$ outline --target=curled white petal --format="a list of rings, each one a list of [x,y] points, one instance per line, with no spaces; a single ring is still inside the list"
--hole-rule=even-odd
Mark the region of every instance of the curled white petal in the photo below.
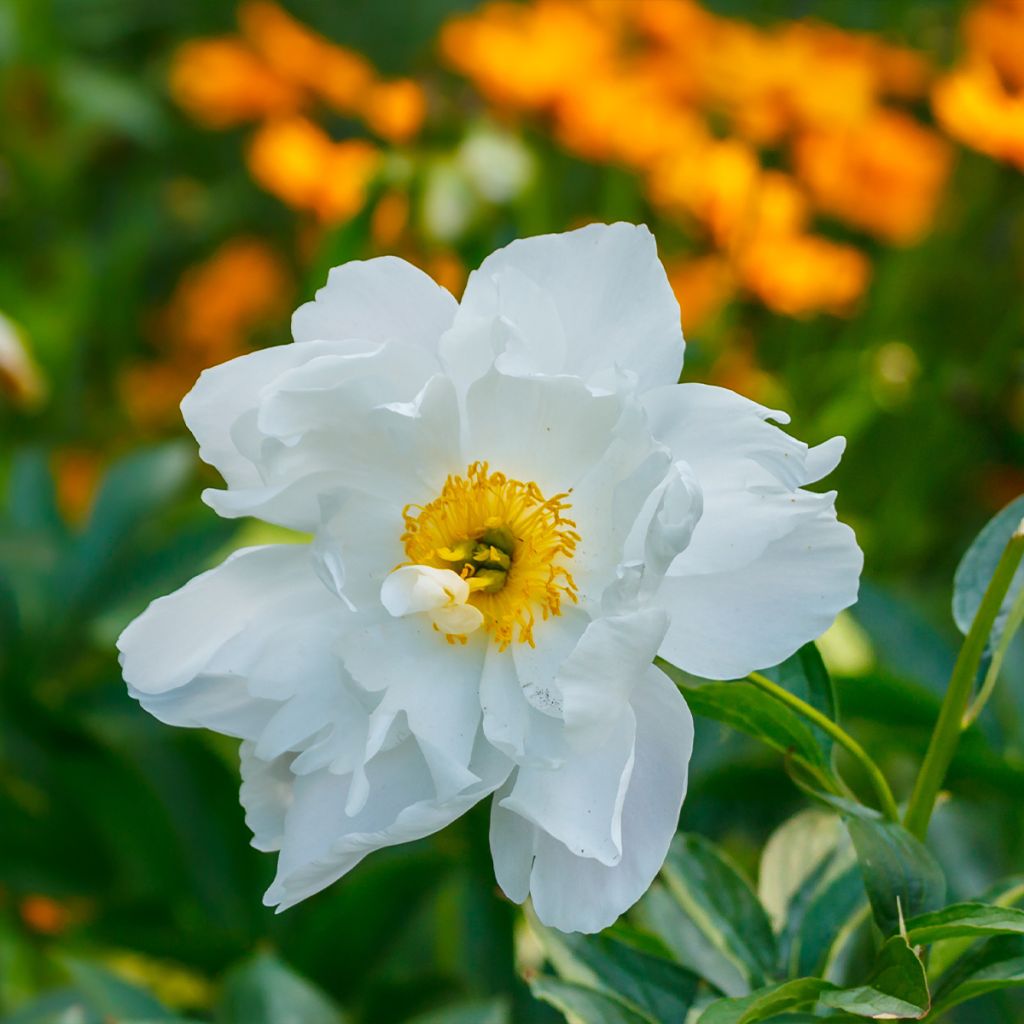
[[[397,617],[421,613],[426,613],[439,630],[447,633],[464,635],[473,632],[483,624],[483,614],[467,602],[471,592],[467,581],[451,570],[421,565],[407,565],[397,569],[386,578],[381,588],[381,602],[392,616]]]

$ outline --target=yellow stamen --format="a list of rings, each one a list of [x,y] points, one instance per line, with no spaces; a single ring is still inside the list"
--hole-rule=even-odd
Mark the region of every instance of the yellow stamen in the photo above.
[[[537,484],[510,479],[500,472],[490,472],[487,462],[475,462],[461,475],[449,476],[438,498],[423,506],[409,505],[402,511],[406,529],[401,538],[410,563],[455,570],[470,583],[470,601],[484,615],[484,628],[492,632],[502,651],[515,640],[535,646],[533,629],[537,619],[560,615],[562,599],[577,600],[577,586],[564,562],[572,558],[579,540],[574,521],[563,515],[569,508],[567,492],[545,499]],[[448,635],[448,641],[465,643],[467,638]]]

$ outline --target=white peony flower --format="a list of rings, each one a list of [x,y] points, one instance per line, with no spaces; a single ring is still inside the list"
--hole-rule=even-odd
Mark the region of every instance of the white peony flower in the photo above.
[[[720,388],[676,383],[684,356],[678,310],[647,228],[618,224],[517,241],[495,253],[471,276],[461,305],[412,265],[391,257],[345,264],[293,318],[294,344],[257,352],[206,371],[181,406],[204,459],[219,470],[227,485],[203,496],[222,516],[254,516],[313,535],[312,543],[244,549],[146,610],[119,638],[122,666],[132,695],[162,722],[217,730],[241,738],[242,801],[258,849],[279,851],[278,870],[265,902],[285,909],[339,879],[370,851],[432,834],[493,792],[491,841],[498,882],[513,901],[531,896],[539,919],[562,930],[594,931],[608,925],[644,893],[662,864],[686,789],[693,723],[681,695],[651,663],[656,654],[703,677],[732,678],[783,660],[855,600],[862,558],[851,531],[835,519],[834,495],[803,491],[837,465],[842,439],[810,449],[770,424],[787,418]]]

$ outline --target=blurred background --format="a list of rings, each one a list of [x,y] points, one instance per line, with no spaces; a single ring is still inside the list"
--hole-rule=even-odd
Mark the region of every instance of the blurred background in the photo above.
[[[795,434],[811,443],[844,433],[849,451],[830,482],[867,555],[862,601],[821,642],[849,723],[906,795],[956,649],[949,603],[952,569],[980,525],[1024,488],[1024,0],[823,0],[542,0],[478,4],[472,0],[206,3],[201,0],[0,0],[0,1017],[23,1023],[187,1018],[252,1021],[537,1023],[559,1018],[531,1000],[516,973],[533,955],[513,908],[495,893],[483,807],[433,839],[374,855],[341,883],[278,918],[260,905],[272,859],[248,848],[232,742],[158,725],[126,698],[112,645],[120,629],[151,600],[243,545],[274,538],[260,525],[220,521],[197,498],[211,478],[183,429],[177,405],[202,368],[289,337],[289,315],[340,261],[393,252],[419,265],[457,295],[482,256],[516,237],[618,218],[650,224],[680,303],[688,344],[684,379],[718,383],[792,414]],[[971,897],[1024,862],[1024,658],[1016,651],[996,698],[965,742],[949,781],[972,799],[943,807],[932,834],[957,898]],[[702,720],[683,826],[720,840],[750,870],[769,830],[802,805],[777,756]],[[1019,1020],[999,999],[961,1020]]]

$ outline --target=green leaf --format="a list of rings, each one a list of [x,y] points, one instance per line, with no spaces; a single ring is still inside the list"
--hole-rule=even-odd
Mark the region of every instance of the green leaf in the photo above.
[[[763,674],[831,719],[836,720],[836,699],[834,685],[817,648],[813,642],[805,645],[785,661],[772,668],[763,670]],[[810,729],[820,747],[826,760],[831,761],[833,742],[829,736],[814,725],[809,725]]]
[[[819,978],[802,978],[758,990],[745,997],[724,999],[711,1004],[699,1018],[699,1024],[756,1024],[788,1011],[809,1008],[816,1004],[821,993],[831,987],[831,983]]]
[[[261,954],[230,973],[225,983],[218,1011],[218,1020],[224,1024],[293,1024],[300,1021],[304,1024],[345,1024],[346,1018],[327,996],[276,958],[268,954]]]
[[[848,816],[846,823],[860,863],[869,900],[877,923],[886,936],[899,931],[900,915],[905,919],[938,909],[945,901],[946,881],[941,868],[930,852],[901,825],[867,817]]]
[[[960,561],[954,577],[953,616],[958,628],[966,635],[977,613],[983,595],[1006,545],[1024,517],[1024,494],[1009,504],[993,517],[979,533]],[[1017,569],[992,628],[988,642],[990,650],[997,646],[1011,607],[1024,585],[1024,562]]]
[[[785,927],[780,937],[780,962],[785,973],[798,976],[808,974],[823,975],[831,960],[837,955],[857,925],[867,917],[868,906],[861,869],[855,860],[851,864],[845,853],[838,852],[825,861],[794,898]]]
[[[731,953],[712,944],[705,933],[661,883],[655,882],[638,906],[636,912],[645,927],[656,934],[679,963],[705,980],[716,989],[729,996],[740,996],[750,991],[750,983],[744,968]]]
[[[67,958],[63,961],[75,986],[90,1009],[105,1019],[118,1022],[133,1020],[169,1021],[175,1019],[172,1014],[147,992],[128,983],[101,967],[77,959]]]
[[[657,663],[680,689],[694,714],[720,722],[756,738],[783,754],[799,759],[815,770],[832,776],[829,761],[815,733],[797,714],[752,684],[741,680],[726,682],[697,682],[695,678],[658,658]]]
[[[547,976],[538,976],[531,981],[530,986],[535,997],[553,1006],[569,1019],[587,1024],[656,1024],[655,1019],[629,1006],[617,999],[591,988]]]
[[[493,1000],[479,1001],[448,1007],[419,1016],[406,1022],[406,1024],[511,1024],[511,1016],[507,1002],[502,998]]]
[[[962,937],[976,937],[1003,934],[1024,934],[1024,911],[1014,908],[967,902],[949,906],[941,910],[918,916],[906,922],[906,928],[910,941],[915,944],[929,944],[940,940]]]
[[[707,840],[695,835],[678,835],[674,840],[661,874],[662,880],[682,915],[692,927],[677,927],[662,937],[684,965],[701,974],[727,994],[740,993],[762,985],[774,972],[777,954],[776,943],[768,918],[747,881],[736,867]],[[682,954],[677,941],[680,937],[687,940]],[[733,969],[721,972],[722,960]],[[714,977],[705,970],[709,965],[714,969]],[[712,949],[718,956],[707,956]]]
[[[903,936],[893,936],[883,947],[866,985],[823,993],[820,1002],[825,1005],[859,1016],[876,1018],[919,1019],[927,1014],[931,1003],[925,970],[922,962]]]
[[[685,1018],[694,998],[699,980],[696,975],[670,960],[649,953],[607,934],[592,936],[558,933],[531,920],[531,924],[541,940],[548,957],[560,977],[567,981],[601,991],[646,1014],[658,1024],[675,1024]]]
[[[756,1024],[789,1012],[824,1007],[863,1017],[895,1019],[920,1019],[928,1012],[930,1001],[923,965],[904,938],[897,936],[885,943],[866,985],[842,990],[831,982],[815,977],[802,978],[767,987],[743,997],[719,1000],[708,1007],[699,1019],[699,1024]]]
[[[968,952],[957,961],[942,978],[935,992],[933,1010],[936,1017],[955,1005],[988,993],[1002,989],[1024,986],[1024,937],[1015,935],[991,938]]]

